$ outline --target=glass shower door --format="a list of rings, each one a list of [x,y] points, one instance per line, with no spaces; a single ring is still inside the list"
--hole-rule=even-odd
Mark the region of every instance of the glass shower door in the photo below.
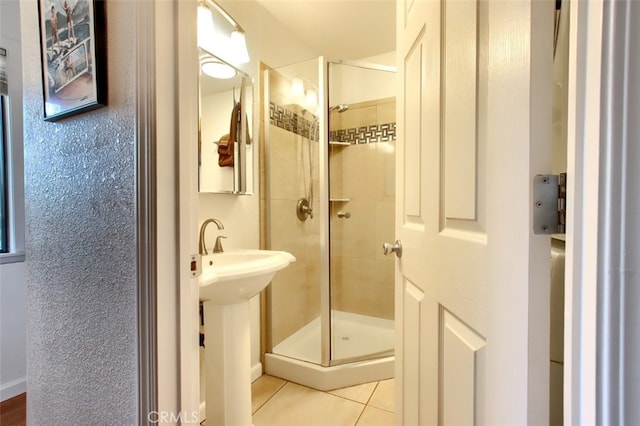
[[[394,241],[395,180],[395,71],[389,67],[375,67],[342,62],[328,64],[329,109],[329,191],[331,343],[331,365],[352,361],[392,355],[394,343],[394,258],[383,256],[381,247],[384,241]]]

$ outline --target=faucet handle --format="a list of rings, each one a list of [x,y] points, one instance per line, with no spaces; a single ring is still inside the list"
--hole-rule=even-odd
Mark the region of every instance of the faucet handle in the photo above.
[[[218,219],[210,218],[205,220],[202,224],[200,228],[199,237],[199,254],[203,255],[208,253],[205,242],[205,232],[208,224],[214,222],[219,230],[225,229],[222,223]]]
[[[221,235],[220,235],[216,237],[216,239],[213,250],[213,253],[221,253],[224,251],[222,246],[222,242],[221,239],[225,239],[228,237]]]

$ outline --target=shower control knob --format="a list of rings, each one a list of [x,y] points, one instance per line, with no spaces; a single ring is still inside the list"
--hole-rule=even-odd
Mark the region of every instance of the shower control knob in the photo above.
[[[297,203],[296,212],[298,219],[303,222],[309,218],[313,219],[313,210],[308,199],[304,198],[300,198]]]
[[[399,259],[402,255],[402,245],[400,241],[396,240],[394,244],[387,243],[383,243],[383,251],[384,255],[388,255],[394,252]]]
[[[351,213],[349,212],[342,211],[338,211],[337,214],[338,218],[344,218],[349,219],[351,217]]]

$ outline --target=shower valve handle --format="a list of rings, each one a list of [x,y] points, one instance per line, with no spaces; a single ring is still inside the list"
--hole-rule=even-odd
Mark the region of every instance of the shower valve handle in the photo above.
[[[402,255],[402,245],[400,241],[396,240],[394,244],[387,243],[383,243],[383,251],[384,255],[388,255],[394,252],[399,259]]]
[[[298,219],[303,222],[308,218],[313,219],[313,210],[308,199],[306,198],[300,198],[297,203],[296,211]]]

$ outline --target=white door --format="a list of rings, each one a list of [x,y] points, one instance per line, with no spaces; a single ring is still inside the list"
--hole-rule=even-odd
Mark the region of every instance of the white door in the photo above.
[[[519,425],[548,423],[549,328],[549,238],[531,234],[531,200],[532,176],[550,172],[553,3],[535,1],[399,0],[397,12],[397,46],[399,71],[396,234],[404,249],[396,264],[396,319],[398,338],[396,359],[397,423],[401,425],[435,424],[454,425]]]

